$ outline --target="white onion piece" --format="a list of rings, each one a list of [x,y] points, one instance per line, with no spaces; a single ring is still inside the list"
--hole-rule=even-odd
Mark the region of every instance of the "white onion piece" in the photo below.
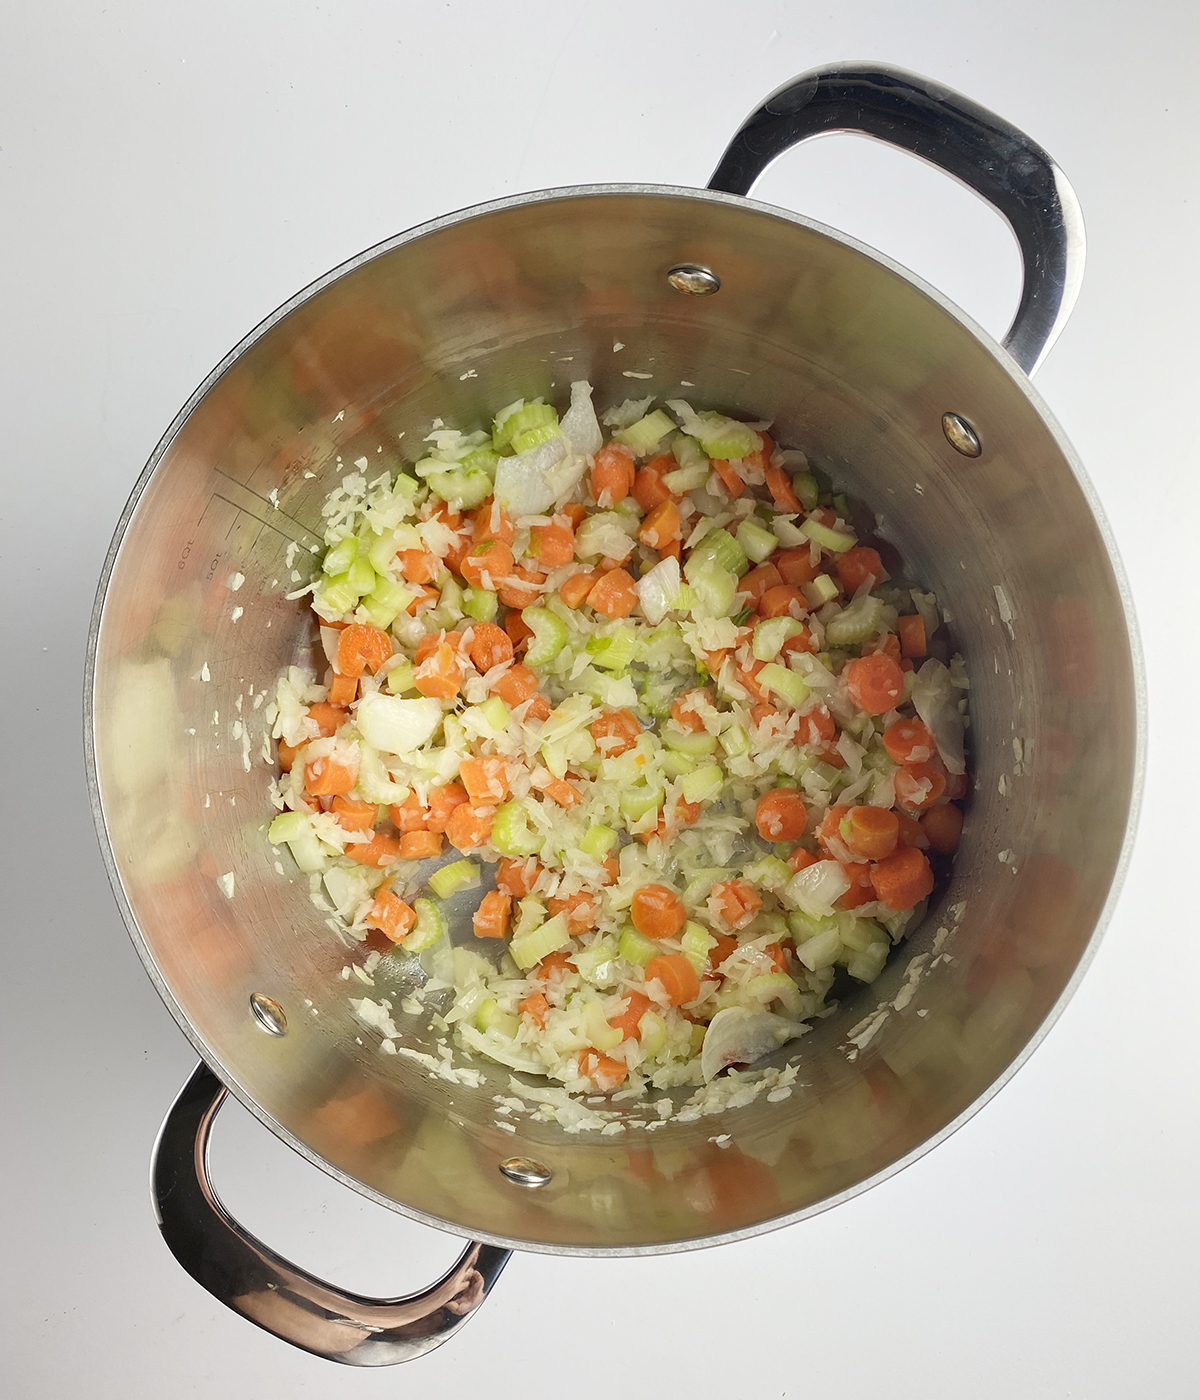
[[[627,399],[620,404],[606,409],[602,416],[604,424],[615,429],[623,429],[642,418],[647,412],[654,400],[654,395],[641,399]]]
[[[588,381],[576,381],[571,384],[571,398],[570,405],[561,422],[561,431],[570,443],[573,453],[580,456],[594,455],[602,447],[603,437],[592,402],[592,389]]]
[[[754,1012],[742,1007],[728,1007],[715,1014],[707,1029],[701,1050],[701,1069],[704,1081],[708,1083],[723,1069],[732,1064],[750,1064],[792,1039],[802,1035],[809,1027],[768,1012]]]
[[[952,684],[949,670],[937,659],[929,659],[917,673],[911,698],[918,715],[933,735],[939,754],[950,773],[957,775],[965,773],[964,745],[964,723],[958,707],[959,692]]]
[[[541,514],[555,503],[556,489],[549,472],[568,454],[568,441],[561,434],[525,452],[501,458],[497,468],[494,487],[494,500],[513,517]]]
[[[442,705],[433,698],[405,699],[381,693],[364,696],[358,703],[355,713],[355,724],[368,744],[383,752],[400,755],[411,754],[430,739],[440,726],[442,719]]]
[[[594,513],[582,522],[575,534],[575,552],[578,559],[586,560],[604,557],[619,559],[625,559],[632,550],[629,522],[618,512],[610,511]]]
[[[786,896],[792,905],[813,917],[826,917],[832,914],[835,901],[850,888],[850,880],[837,860],[822,860],[801,871],[790,880],[786,888]]]
[[[681,573],[679,563],[674,557],[667,556],[641,577],[636,586],[643,614],[652,627],[660,624],[677,599],[681,585]]]
[[[337,655],[340,636],[340,630],[332,628],[320,626],[320,638],[323,650],[328,664],[336,670]]]

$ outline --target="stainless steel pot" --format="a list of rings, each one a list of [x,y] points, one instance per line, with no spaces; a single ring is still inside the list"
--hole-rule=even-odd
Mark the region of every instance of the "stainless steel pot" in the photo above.
[[[738,132],[707,192],[649,185],[558,189],[465,210],[403,234],[335,269],[268,318],[212,372],[169,428],[133,492],[103,571],[92,629],[87,687],[88,770],[102,846],[123,915],[149,974],[204,1061],[168,1116],[154,1158],[155,1203],[167,1242],[187,1269],[222,1301],[293,1344],[350,1364],[388,1364],[437,1346],[483,1301],[510,1250],[629,1255],[715,1244],[796,1222],[869,1187],[944,1139],[1008,1079],[1041,1038],[1079,979],[1110,908],[1128,850],[1143,745],[1129,600],[1082,468],[1027,379],[1070,312],[1082,266],[1082,228],[1072,191],[1044,150],[993,116],[933,83],[880,66],[846,65],[805,75],[772,96]],[[316,563],[320,504],[341,466],[396,440],[419,441],[436,413],[469,425],[518,395],[555,394],[586,375],[604,402],[693,383],[702,402],[765,419],[880,510],[913,575],[935,586],[971,675],[974,792],[952,883],[881,977],[793,1048],[800,1079],[790,1098],[601,1137],[496,1113],[509,1074],[489,1066],[478,1090],[447,1082],[409,1058],[382,1056],[351,1016],[339,968],[352,955],[321,920],[303,878],[277,864],[263,836],[270,768],[261,701],[281,668],[296,658],[303,605],[282,595]],[[972,186],[1008,217],[1025,257],[1024,297],[1003,349],[930,288],[844,235],[744,197],[766,163],[789,146],[832,129],[863,132],[916,152]],[[301,1272],[241,1230],[216,1201],[204,1164],[209,1125],[227,1089],[301,1154],[374,1201],[473,1240],[448,1278],[406,1301],[352,1298]]]

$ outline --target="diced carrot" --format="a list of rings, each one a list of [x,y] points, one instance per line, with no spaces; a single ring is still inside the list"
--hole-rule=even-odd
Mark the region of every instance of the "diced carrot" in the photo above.
[[[440,603],[440,594],[439,590],[429,585],[411,585],[415,595],[405,610],[407,614],[414,617],[435,607]]]
[[[498,805],[504,801],[509,791],[507,765],[503,759],[496,757],[463,757],[459,765],[459,775],[470,801],[487,805]]]
[[[934,879],[928,860],[922,851],[907,847],[874,865],[872,872],[872,882],[879,900],[889,908],[898,911],[910,908],[926,897],[933,889]]]
[[[640,723],[628,709],[605,710],[588,728],[600,756],[610,758],[619,756],[635,747],[642,730]]]
[[[455,807],[450,816],[446,829],[447,840],[458,850],[466,851],[478,848],[490,838],[494,816],[494,808],[464,803]]]
[[[884,572],[880,555],[873,548],[856,545],[837,557],[835,568],[839,581],[849,594],[854,594],[867,582],[872,590],[884,579]]]
[[[304,786],[307,793],[315,797],[326,796],[330,797],[347,793],[355,786],[357,774],[331,756],[313,760],[305,765],[305,781]]]
[[[443,700],[450,699],[457,695],[462,679],[462,672],[453,649],[449,643],[443,641],[436,645],[429,656],[418,665],[414,673],[414,686],[422,695]]]
[[[550,1009],[548,1000],[542,992],[535,992],[520,1001],[517,1007],[521,1013],[529,1016],[540,1029],[544,1029],[547,1015]]]
[[[505,617],[503,629],[512,644],[514,657],[526,649],[525,645],[534,634],[532,628],[525,622],[521,611],[514,609],[509,609]]]
[[[590,480],[591,494],[600,507],[611,507],[628,496],[634,484],[636,476],[632,452],[621,444],[610,443],[595,454]]]
[[[514,653],[513,640],[507,630],[492,623],[477,623],[472,626],[469,654],[474,665],[480,673],[484,673],[496,666],[512,660]]]
[[[566,606],[575,610],[581,606],[597,580],[598,576],[594,571],[584,569],[572,575],[560,585],[559,594]]]
[[[818,846],[827,857],[846,859],[846,851],[840,833],[840,824],[851,808],[845,804],[835,804],[829,808],[816,830],[815,839]]]
[[[344,708],[352,704],[356,699],[358,686],[357,679],[340,674],[334,669],[332,673],[329,688],[329,703],[331,707]]]
[[[740,664],[735,665],[735,676],[738,682],[758,701],[766,701],[767,698],[757,680],[758,675],[767,663],[757,660],[752,660],[747,667]]]
[[[856,658],[847,663],[842,673],[849,698],[858,708],[871,715],[883,714],[896,707],[903,695],[903,674],[895,660],[885,654],[877,653]]]
[[[917,820],[903,812],[897,812],[899,827],[898,837],[900,845],[924,850],[928,848],[930,843],[922,827]]]
[[[840,909],[852,909],[876,899],[876,894],[872,882],[872,867],[868,862],[840,862],[842,869],[850,881],[849,888],[835,901]]]
[[[800,652],[815,653],[818,649],[811,632],[807,625],[802,624],[799,632],[790,637],[785,639],[781,647],[781,651],[784,655],[794,652]]]
[[[748,924],[762,906],[761,897],[750,883],[740,878],[714,884],[709,894],[708,907],[710,914],[732,929],[738,929]]]
[[[385,631],[369,625],[354,623],[340,631],[338,640],[336,670],[340,675],[357,679],[367,667],[376,674],[393,655],[393,647],[391,639]]]
[[[716,941],[709,951],[707,966],[709,972],[715,974],[721,965],[738,947],[738,940],[731,935],[718,935],[714,935]]]
[[[497,592],[501,580],[509,576],[513,569],[513,557],[510,547],[497,541],[489,541],[474,546],[463,559],[460,568],[461,576],[475,587]]]
[[[671,706],[671,718],[681,727],[689,732],[700,733],[706,728],[700,709],[703,705],[712,706],[714,697],[706,688],[694,688],[677,697]]]
[[[399,851],[399,839],[377,832],[370,841],[346,845],[344,854],[357,863],[374,868],[384,868],[397,858]]]
[[[807,546],[799,546],[777,551],[772,556],[772,562],[778,570],[784,583],[795,586],[812,581],[821,570],[820,562],[813,564],[811,557],[811,549]]]
[[[282,738],[277,741],[277,759],[282,772],[291,772],[296,756],[303,745],[295,746],[289,745]]]
[[[632,496],[644,512],[649,513],[663,503],[674,499],[664,481],[664,477],[667,473],[676,469],[678,465],[673,455],[669,454],[651,460],[638,469],[632,489]]]
[[[567,916],[568,928],[572,936],[595,927],[599,917],[600,909],[597,897],[581,891],[566,897],[552,897],[547,900],[547,907],[550,915],[554,916],[561,913]]]
[[[411,549],[398,552],[396,558],[400,573],[406,581],[419,584],[431,584],[436,580],[441,566],[441,559],[425,550]]]
[[[593,1049],[587,1049],[579,1053],[578,1060],[579,1072],[582,1077],[590,1081],[598,1091],[606,1093],[611,1092],[620,1086],[628,1076],[628,1069],[625,1064]]]
[[[401,804],[395,804],[389,807],[389,816],[394,826],[402,833],[428,829],[429,809],[420,803],[415,793],[411,792]]]
[[[638,532],[638,540],[649,548],[660,551],[669,543],[678,540],[681,535],[682,524],[679,510],[673,500],[668,499],[654,508],[643,521]]]
[[[544,721],[549,715],[552,710],[549,701],[545,695],[539,693],[532,696],[526,704],[525,715],[526,720]]]
[[[330,809],[343,830],[369,834],[373,829],[377,814],[377,805],[342,795],[335,795]]]
[[[349,712],[345,708],[325,702],[318,702],[309,707],[307,714],[318,726],[320,735],[324,737],[332,737],[340,726],[349,720]]]
[[[924,618],[919,614],[900,616],[897,620],[897,629],[902,657],[909,659],[924,657],[927,653],[927,640]]]
[[[936,744],[927,726],[919,719],[902,718],[894,722],[883,731],[882,744],[888,756],[898,763],[904,764],[927,761],[936,755]]]
[[[712,469],[728,493],[735,498],[740,497],[746,489],[745,483],[729,461],[724,459],[713,459],[710,464]]]
[[[401,943],[415,922],[415,912],[409,905],[392,891],[381,887],[376,893],[374,901],[365,918],[366,925],[380,930],[393,942]]]
[[[798,619],[807,614],[807,605],[798,588],[788,584],[782,584],[766,590],[758,600],[757,610],[761,617],[768,618],[787,616]]]
[[[429,792],[429,805],[424,829],[440,833],[445,832],[455,809],[467,802],[467,792],[461,784],[452,782],[433,789]]]
[[[567,516],[574,530],[587,518],[587,507],[581,503],[576,502],[567,504],[561,508],[561,513]]]
[[[443,559],[444,565],[460,574],[463,561],[469,554],[474,545],[470,535],[465,532],[455,532],[449,549]]]
[[[947,800],[959,800],[965,796],[969,788],[969,783],[966,773],[956,774],[946,773],[946,787],[942,797]]]
[[[802,504],[797,497],[790,481],[784,470],[778,467],[768,465],[764,467],[765,482],[778,512],[797,514],[803,510]]]
[[[587,596],[587,602],[593,608],[604,615],[614,619],[627,617],[639,601],[632,576],[624,568],[614,568],[601,576]]]
[[[818,861],[818,857],[801,846],[797,846],[791,853],[787,859],[787,863],[794,872],[798,873]]]
[[[449,632],[439,631],[427,634],[417,643],[413,657],[414,663],[419,666],[433,656],[438,646],[444,644],[450,646],[456,657],[460,657],[464,650],[465,634],[455,631]]]
[[[545,777],[541,777],[536,774],[531,778],[531,785],[560,806],[571,807],[580,800],[580,791],[570,783],[547,773]]]
[[[768,791],[758,799],[755,810],[755,822],[759,835],[764,841],[795,843],[803,834],[807,819],[806,808],[800,793],[795,787],[780,787]]]
[[[899,841],[899,819],[893,811],[870,805],[852,806],[839,825],[839,834],[846,847],[852,854],[870,860],[884,859],[893,853]]]
[[[932,762],[918,762],[908,764],[893,775],[893,784],[897,802],[910,811],[921,811],[933,806],[946,790],[946,778],[939,759]]]
[[[549,571],[570,563],[574,557],[574,529],[567,517],[560,515],[553,518],[550,525],[533,527],[531,531],[531,553],[541,568]]]
[[[576,969],[569,953],[563,949],[559,949],[540,960],[530,974],[543,981],[547,981],[564,976],[569,972],[574,972]]]
[[[473,915],[473,932],[476,937],[487,938],[504,938],[507,932],[511,913],[512,899],[511,895],[497,890],[486,893]]]
[[[672,938],[678,934],[686,922],[686,912],[678,895],[673,889],[661,884],[647,884],[637,889],[633,895],[630,914],[635,929],[645,937],[656,939]]]
[[[498,593],[500,601],[510,608],[521,609],[536,605],[542,599],[542,586],[545,581],[545,574],[536,569],[524,564],[516,564],[507,580],[500,583]]]
[[[774,725],[775,721],[781,720],[781,713],[777,707],[766,701],[761,701],[751,706],[750,717],[753,725],[756,729],[765,724]]]
[[[655,1006],[650,999],[641,993],[627,989],[622,994],[627,1003],[626,1009],[614,1017],[609,1018],[609,1025],[622,1031],[623,1040],[640,1039],[640,1019]]]
[[[781,585],[783,581],[778,569],[771,561],[759,565],[749,571],[739,582],[738,591],[747,595],[753,604],[757,604],[765,592]]]
[[[654,957],[645,965],[644,974],[647,982],[658,981],[663,988],[670,1004],[679,1006],[693,1001],[699,993],[699,977],[691,962],[683,954],[667,954]]]
[[[496,883],[498,888],[515,897],[523,897],[531,893],[538,878],[543,872],[543,868],[535,858],[531,856],[521,860],[502,857],[497,868]]]
[[[928,841],[930,848],[941,854],[950,855],[956,849],[960,839],[963,825],[963,811],[952,802],[932,806],[919,820],[920,828]]]
[[[515,528],[512,520],[506,512],[495,504],[493,498],[489,497],[474,511],[472,527],[472,540],[474,545],[480,545],[491,540],[510,547],[515,539]]]
[[[406,860],[421,860],[435,857],[441,854],[444,847],[443,837],[439,834],[428,830],[405,833],[399,839],[399,857]]]
[[[771,960],[775,971],[785,973],[788,969],[787,961],[783,947],[778,941],[762,947],[761,952]]]

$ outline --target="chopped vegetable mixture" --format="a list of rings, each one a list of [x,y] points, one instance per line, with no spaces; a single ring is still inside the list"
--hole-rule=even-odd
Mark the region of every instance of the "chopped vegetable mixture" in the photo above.
[[[278,681],[274,726],[281,775],[269,838],[321,885],[347,927],[423,956],[422,1010],[463,1049],[580,1092],[629,1094],[703,1081],[785,1043],[830,1009],[842,983],[871,982],[919,913],[963,828],[965,679],[958,657],[943,665],[934,597],[893,584],[877,549],[857,539],[849,503],[823,489],[801,452],[778,449],[765,429],[676,401],[623,403],[597,420],[587,383],[578,382],[562,420],[550,403],[518,401],[499,411],[489,433],[434,426],[424,458],[401,470],[347,473],[324,504],[327,553],[311,594],[327,666],[322,680],[295,667]],[[470,932],[449,944],[443,901],[476,890]]]

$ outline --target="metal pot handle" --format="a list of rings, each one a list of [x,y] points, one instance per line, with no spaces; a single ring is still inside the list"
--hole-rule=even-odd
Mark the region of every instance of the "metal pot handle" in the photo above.
[[[963,96],[924,77],[881,64],[852,62],[807,71],[778,89],[750,115],[729,144],[707,188],[745,196],[768,164],[785,151],[811,137],[838,132],[857,132],[916,154],[970,187],[1005,217],[1016,237],[1025,267],[1021,301],[1003,344],[1026,373],[1033,375],[1065,325],[1078,295],[1086,255],[1082,213],[1070,183],[1046,151],[1018,129]]]
[[[220,1203],[208,1175],[207,1152],[211,1126],[227,1091],[206,1064],[201,1062],[168,1112],[153,1151],[151,1177],[156,1216],[166,1243],[187,1272],[219,1301],[285,1342],[329,1360],[356,1366],[384,1366],[413,1359],[436,1348],[456,1333],[486,1298],[512,1252],[472,1241],[445,1277],[421,1293],[398,1299],[373,1299],[345,1292],[312,1276],[269,1249],[235,1221]]]

